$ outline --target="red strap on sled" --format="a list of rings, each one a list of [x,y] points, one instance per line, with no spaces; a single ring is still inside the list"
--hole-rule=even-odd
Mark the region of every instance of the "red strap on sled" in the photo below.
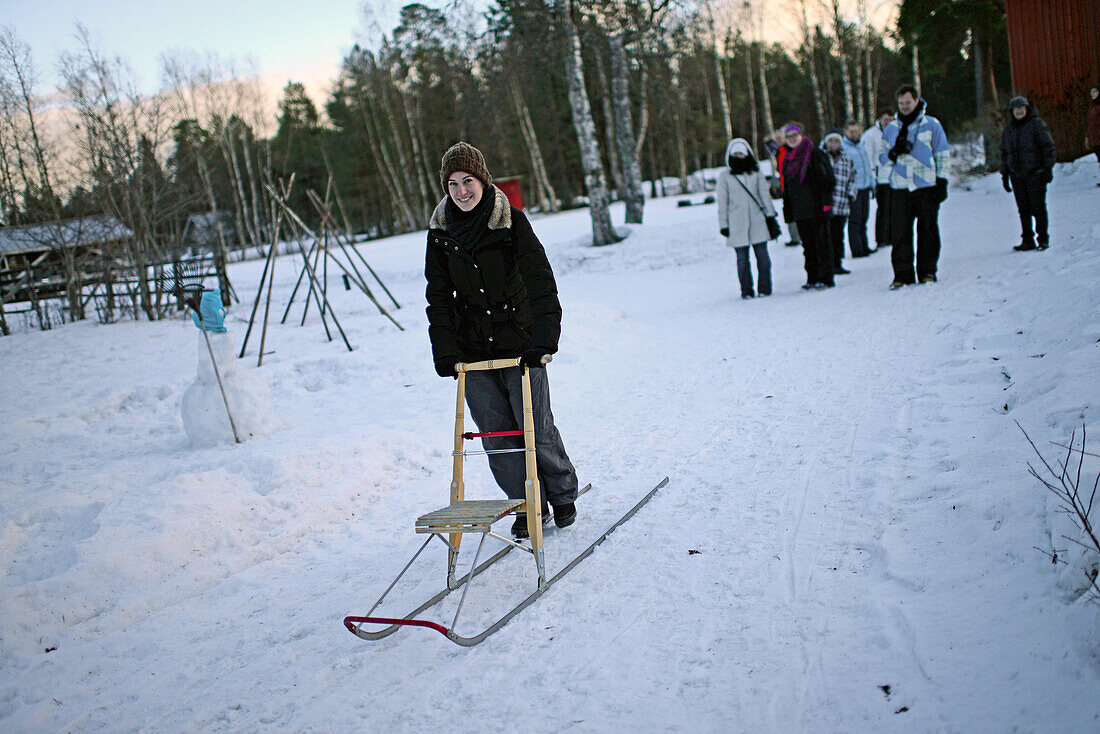
[[[480,432],[467,432],[462,434],[465,439],[470,440],[474,438],[485,437],[523,436],[524,432],[521,430],[514,430],[512,431]]]
[[[355,625],[362,624],[376,624],[410,626],[425,627],[433,629],[446,636],[449,630],[445,627],[435,622],[425,620],[413,619],[402,619],[379,617],[363,617],[349,616],[344,618],[344,623],[348,630],[354,632]]]

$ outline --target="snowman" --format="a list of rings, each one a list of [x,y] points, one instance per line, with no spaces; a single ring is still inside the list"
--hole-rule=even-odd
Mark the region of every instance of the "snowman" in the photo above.
[[[187,389],[182,397],[181,414],[185,430],[195,448],[235,442],[239,443],[259,434],[273,423],[273,401],[267,384],[257,373],[242,368],[234,355],[235,346],[233,337],[224,326],[225,313],[219,289],[203,291],[196,288],[187,293],[186,300],[192,311],[192,319],[197,329],[197,367],[195,380]]]

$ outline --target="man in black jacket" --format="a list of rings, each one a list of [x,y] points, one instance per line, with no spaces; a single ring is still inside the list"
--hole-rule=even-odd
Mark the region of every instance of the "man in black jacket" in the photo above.
[[[1047,185],[1052,181],[1055,158],[1055,146],[1045,123],[1038,115],[1037,108],[1021,95],[1009,101],[1010,118],[1003,131],[1000,147],[1003,185],[1006,191],[1014,193],[1021,222],[1022,242],[1013,248],[1018,251],[1045,250],[1049,246],[1048,217],[1045,198]]]
[[[523,212],[512,206],[493,182],[479,149],[461,141],[444,153],[439,180],[447,193],[431,217],[427,239],[426,268],[429,332],[436,372],[444,377],[455,377],[454,363],[520,356],[523,366],[529,367],[535,426],[537,469],[544,502],[554,506],[554,520],[560,528],[574,523],[576,516],[577,476],[553,420],[546,370],[540,358],[556,352],[560,333],[561,311],[555,280],[544,250]],[[502,370],[467,372],[466,399],[473,419],[481,431],[509,431],[522,429],[521,366]],[[525,459],[521,453],[489,453],[489,465],[498,484],[509,498],[524,499]],[[523,447],[520,436],[482,438],[487,451]],[[527,537],[526,517],[519,515],[512,528],[513,536]]]

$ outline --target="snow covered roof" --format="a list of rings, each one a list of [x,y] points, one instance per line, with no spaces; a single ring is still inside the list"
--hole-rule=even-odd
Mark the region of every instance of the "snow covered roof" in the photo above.
[[[51,249],[64,246],[86,245],[123,239],[133,237],[133,232],[115,217],[108,215],[102,215],[47,223],[0,228],[0,253],[24,252]]]

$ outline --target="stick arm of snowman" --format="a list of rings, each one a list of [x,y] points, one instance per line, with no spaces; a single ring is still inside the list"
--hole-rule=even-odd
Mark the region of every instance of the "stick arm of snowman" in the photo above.
[[[196,314],[206,343],[223,401],[234,437],[236,443],[240,444],[242,441],[234,421],[219,370],[201,311],[201,302],[204,289],[200,286],[185,286],[183,290],[183,298],[185,302]]]

